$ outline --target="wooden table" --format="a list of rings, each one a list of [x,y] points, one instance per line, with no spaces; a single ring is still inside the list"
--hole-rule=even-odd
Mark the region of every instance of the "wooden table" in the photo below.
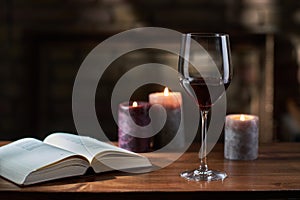
[[[272,144],[260,145],[260,151],[258,160],[252,161],[230,161],[223,158],[223,145],[217,145],[208,157],[209,166],[216,169],[224,169],[230,176],[223,181],[213,182],[195,182],[187,181],[179,177],[179,172],[197,167],[198,165],[197,152],[194,150],[187,152],[174,163],[167,167],[154,172],[134,175],[123,172],[112,172],[94,175],[91,174],[80,177],[74,177],[66,179],[58,180],[27,187],[20,187],[6,180],[0,178],[0,199],[71,199],[125,199],[150,199],[154,200],[159,199],[195,199],[238,198],[264,199],[269,198],[275,199],[284,198],[291,198],[300,199],[300,143],[276,143]]]

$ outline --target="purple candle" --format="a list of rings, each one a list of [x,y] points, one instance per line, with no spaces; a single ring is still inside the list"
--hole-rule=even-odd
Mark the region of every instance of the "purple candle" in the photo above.
[[[146,137],[152,134],[147,132],[147,129],[142,129],[141,127],[147,126],[150,122],[149,112],[150,104],[146,102],[124,102],[119,105],[118,120],[119,129],[118,130],[118,143],[119,147],[135,152],[146,152],[150,151],[150,147],[151,137]]]

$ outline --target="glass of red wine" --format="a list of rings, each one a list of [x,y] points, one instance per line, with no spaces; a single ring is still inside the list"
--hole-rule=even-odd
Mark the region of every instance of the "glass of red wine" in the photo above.
[[[178,67],[180,82],[187,93],[195,99],[200,111],[201,117],[201,135],[200,164],[199,168],[189,171],[183,171],[180,175],[188,180],[199,181],[206,181],[221,180],[226,179],[227,175],[225,172],[209,169],[207,163],[206,147],[207,143],[206,139],[208,114],[215,102],[223,95],[230,83],[232,78],[232,72],[231,57],[229,41],[229,37],[227,34],[211,33],[203,34],[205,33],[190,33],[186,34],[183,34]]]

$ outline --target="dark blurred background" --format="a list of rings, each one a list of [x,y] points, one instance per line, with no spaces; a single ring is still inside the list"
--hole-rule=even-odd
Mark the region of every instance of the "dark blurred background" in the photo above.
[[[12,140],[27,136],[32,136],[42,139],[51,132],[56,131],[76,132],[72,116],[72,87],[77,71],[85,57],[96,45],[110,36],[135,27],[152,26],[168,28],[183,32],[225,32],[230,34],[234,71],[234,79],[228,90],[228,113],[247,113],[259,115],[260,119],[260,142],[283,141],[300,141],[300,109],[299,90],[300,74],[299,70],[300,58],[300,0],[141,0],[137,1],[125,0],[68,0],[64,1],[54,0],[0,0],[0,7],[0,130],[0,140]],[[101,116],[100,122],[108,136],[113,140],[117,140],[117,126],[111,122],[111,114],[109,110],[110,95],[115,81],[130,67],[139,64],[141,60],[145,61],[145,57],[151,61],[159,61],[163,60],[176,68],[177,60],[171,55],[153,52],[147,53],[135,52],[115,62],[109,70],[110,76],[102,81],[100,89],[107,92],[107,96],[96,97],[97,111]]]

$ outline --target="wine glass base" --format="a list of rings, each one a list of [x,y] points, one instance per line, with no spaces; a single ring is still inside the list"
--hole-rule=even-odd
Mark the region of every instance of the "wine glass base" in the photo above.
[[[194,169],[196,170],[189,171],[185,171],[180,174],[180,176],[188,180],[193,181],[216,181],[221,180],[223,181],[227,176],[228,175],[224,172],[214,170],[210,170],[202,171],[198,169]]]

